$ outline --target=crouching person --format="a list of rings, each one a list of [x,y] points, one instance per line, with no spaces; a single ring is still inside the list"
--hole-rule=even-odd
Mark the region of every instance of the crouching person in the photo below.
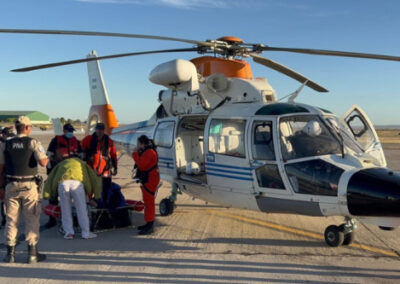
[[[135,166],[137,167],[137,178],[140,180],[142,193],[144,204],[144,217],[146,224],[138,227],[140,235],[145,235],[153,233],[154,229],[153,229],[155,217],[155,196],[160,181],[160,177],[158,169],[158,156],[155,148],[151,140],[147,136],[143,135],[138,138],[137,145],[137,150],[133,152],[132,156],[135,162]]]
[[[57,198],[57,194],[60,198],[62,227],[65,233],[64,238],[70,240],[74,238],[75,233],[73,227],[73,221],[71,209],[71,200],[72,198],[77,212],[78,222],[81,229],[83,239],[87,239],[96,237],[96,234],[91,233],[86,203],[86,196],[97,199],[101,197],[101,189],[102,191],[101,179],[97,175],[86,163],[78,158],[69,158],[62,161],[54,168],[52,170],[46,182],[44,189],[44,198],[49,199],[53,199]]]

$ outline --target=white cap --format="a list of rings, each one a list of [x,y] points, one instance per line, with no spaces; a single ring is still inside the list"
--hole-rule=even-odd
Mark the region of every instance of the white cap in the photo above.
[[[29,117],[25,116],[19,116],[15,122],[17,124],[25,124],[23,125],[28,126],[32,125],[31,123],[31,119],[30,121]]]

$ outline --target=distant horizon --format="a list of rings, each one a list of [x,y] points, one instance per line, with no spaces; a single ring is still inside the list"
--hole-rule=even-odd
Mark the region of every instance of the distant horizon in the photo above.
[[[373,124],[375,129],[400,129],[400,124]],[[50,115],[50,120],[56,118],[62,118],[62,117],[66,120],[71,119],[69,120],[75,121],[80,120],[81,125],[82,124],[86,124],[87,118],[74,118],[66,116],[58,117],[51,117]],[[18,110],[4,109],[0,109],[0,112],[5,111],[25,112],[29,111],[27,110]],[[118,121],[120,125],[127,125],[132,124],[138,122],[140,122],[140,120],[139,121],[124,122]],[[28,110],[33,112],[35,111],[40,112],[44,114],[48,115],[48,114],[40,110]],[[11,123],[9,122],[0,122],[1,123]],[[117,116],[118,119],[118,114],[116,114]],[[141,121],[145,121],[143,120],[141,120]]]
[[[400,129],[400,124],[398,125],[375,125],[373,126],[377,129],[387,129],[391,130]]]

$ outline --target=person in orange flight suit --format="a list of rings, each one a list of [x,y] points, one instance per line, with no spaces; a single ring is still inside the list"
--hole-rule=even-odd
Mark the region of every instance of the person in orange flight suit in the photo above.
[[[118,160],[115,146],[112,139],[104,133],[105,129],[104,123],[97,123],[94,134],[86,136],[82,141],[82,148],[84,152],[84,159],[92,169],[96,172],[98,176],[102,177],[102,184],[103,192],[108,192],[107,188],[111,187],[112,181],[112,176],[115,176],[117,173],[117,166]]]
[[[152,141],[147,136],[143,135],[138,138],[137,149],[133,152],[132,156],[135,162],[135,166],[137,169],[136,177],[140,180],[142,193],[144,204],[144,217],[146,224],[138,227],[139,235],[145,235],[153,233],[154,229],[155,211],[155,197],[160,180],[160,177],[158,167],[158,156]]]

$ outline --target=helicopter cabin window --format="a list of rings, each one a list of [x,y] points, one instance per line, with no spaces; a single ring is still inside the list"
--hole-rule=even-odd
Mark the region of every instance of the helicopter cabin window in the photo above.
[[[213,119],[210,124],[209,131],[209,151],[213,153],[243,158],[245,158],[245,144],[244,140],[245,126],[246,122],[245,120],[217,119]]]
[[[173,139],[175,122],[171,121],[166,121],[168,122],[161,122],[158,126],[155,133],[154,140],[156,146],[161,147],[169,148],[172,147],[173,143]]]
[[[339,141],[327,128],[318,116],[293,116],[281,118],[279,126],[280,128],[282,155],[284,160],[298,159],[306,157],[319,156],[331,154],[341,154],[341,145]]]
[[[272,122],[260,121],[256,121],[253,125],[253,139],[252,148],[253,158],[256,160],[275,160],[275,156],[272,135]]]
[[[329,196],[337,196],[339,180],[344,170],[322,160],[318,159],[319,160],[314,160],[286,165],[286,171],[294,192],[302,194],[320,195]]]

